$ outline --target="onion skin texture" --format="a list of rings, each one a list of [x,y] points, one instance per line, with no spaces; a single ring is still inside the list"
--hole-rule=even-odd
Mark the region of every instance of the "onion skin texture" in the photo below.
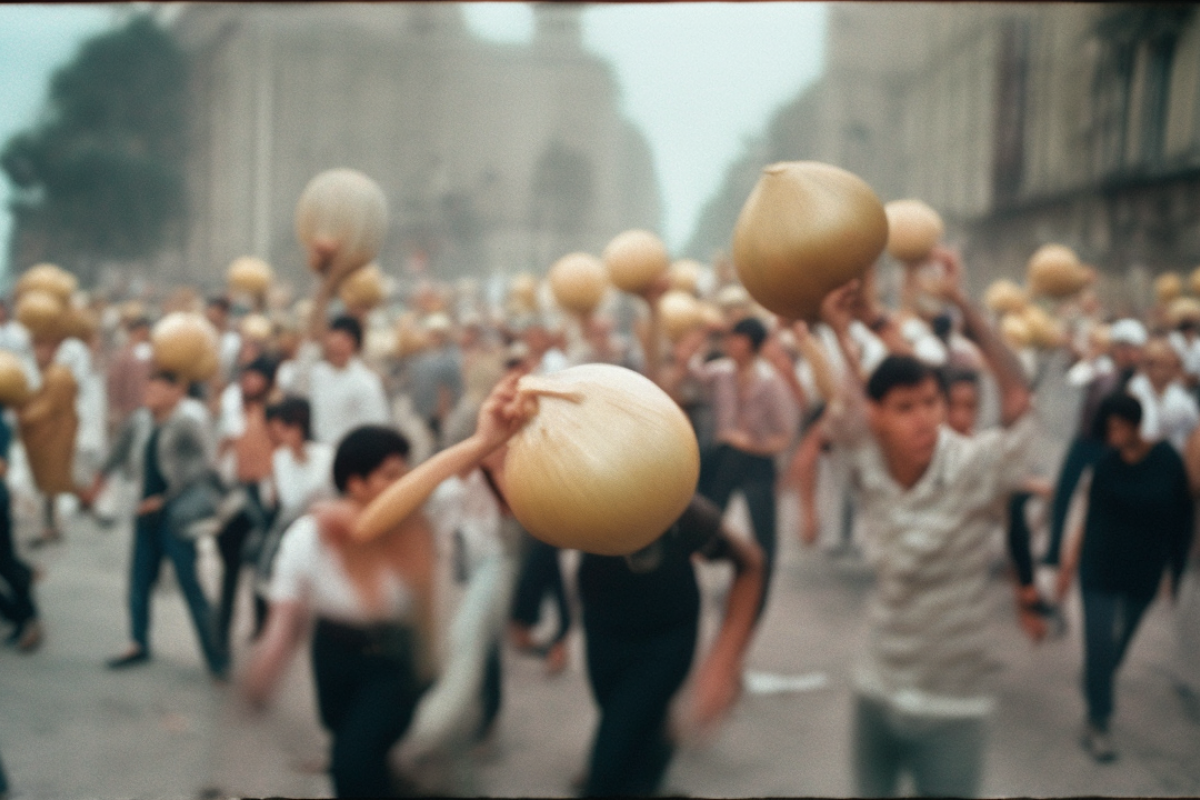
[[[658,236],[648,230],[634,229],[619,234],[611,240],[602,253],[602,258],[612,284],[622,291],[637,294],[643,293],[662,275],[670,268],[670,259],[666,248]]]
[[[78,287],[78,282],[74,275],[58,266],[50,263],[41,263],[31,267],[24,272],[18,282],[16,288],[18,295],[31,291],[43,291],[53,295],[66,303]]]
[[[786,319],[816,321],[823,298],[834,289],[861,275],[876,261],[887,243],[888,225],[883,205],[872,189],[858,177],[840,168],[817,162],[785,162],[766,167],[739,214],[733,237],[733,258],[740,281],[752,297],[766,309]]]
[[[365,265],[377,256],[385,239],[389,212],[385,194],[375,181],[358,170],[339,168],[324,171],[313,178],[304,189],[297,203],[295,221],[297,237],[309,252],[320,242],[332,243],[336,247],[331,270],[344,273]]]
[[[341,283],[338,290],[339,297],[347,307],[362,309],[372,309],[381,304],[386,298],[383,274],[377,263],[372,263],[358,269],[345,278]]]
[[[1028,297],[1026,292],[1012,280],[1000,279],[991,283],[984,294],[983,302],[985,306],[995,312],[1003,314],[1021,312],[1028,304]]]
[[[677,404],[649,379],[627,368],[603,364],[586,364],[548,376],[527,376],[518,383],[518,390],[538,393],[538,412],[509,442],[505,465],[507,500],[515,516],[530,534],[554,546],[604,555],[624,555],[637,551],[662,535],[680,516],[694,495],[699,475],[699,449],[692,427]],[[542,391],[564,393],[557,397]]]
[[[603,264],[598,258],[586,253],[576,252],[564,256],[553,264],[548,274],[547,279],[556,302],[565,310],[582,315],[590,314],[600,303],[608,286],[607,272]]]
[[[32,395],[27,375],[19,358],[14,354],[5,350],[0,350],[0,405],[8,407],[18,407],[24,404]]]
[[[1089,271],[1079,260],[1078,256],[1071,248],[1056,244],[1047,244],[1039,248],[1031,257],[1027,266],[1027,283],[1034,294],[1060,299],[1072,296],[1084,288],[1091,278]]]
[[[22,290],[15,306],[14,316],[29,332],[34,340],[50,340],[62,337],[68,310],[66,303],[57,295],[40,289]]]
[[[893,258],[905,263],[917,263],[925,260],[944,235],[944,223],[940,215],[931,207],[918,199],[905,199],[889,202],[885,206],[889,227],[886,249]]]

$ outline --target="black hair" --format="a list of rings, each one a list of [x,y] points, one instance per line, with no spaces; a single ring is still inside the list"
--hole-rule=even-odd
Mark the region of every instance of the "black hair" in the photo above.
[[[263,355],[254,359],[249,363],[242,367],[241,372],[257,372],[265,377],[269,384],[273,384],[278,365],[277,361],[269,356]]]
[[[342,315],[333,319],[328,327],[332,331],[340,331],[350,336],[354,342],[356,351],[361,350],[363,339],[363,332],[361,323],[354,316]]]
[[[947,311],[934,317],[931,323],[931,329],[934,335],[945,344],[949,344],[949,340],[953,329],[953,319]]]
[[[337,448],[333,465],[334,484],[340,494],[345,492],[350,478],[357,477],[365,479],[383,464],[385,460],[394,455],[406,458],[409,452],[409,441],[396,430],[383,426],[368,425],[353,429],[342,439]]]
[[[277,419],[287,426],[300,428],[305,441],[311,441],[311,406],[307,399],[296,396],[287,396],[278,402],[268,405],[264,412],[267,421]]]
[[[750,340],[752,344],[752,349],[756,352],[760,349],[767,336],[767,330],[764,324],[760,320],[755,317],[747,317],[738,321],[731,329],[731,333],[747,336]]]
[[[1116,417],[1125,421],[1136,427],[1140,425],[1143,415],[1142,405],[1137,399],[1123,391],[1117,391],[1104,397],[1098,406],[1094,420],[1092,433],[1097,438],[1103,441],[1107,436],[1108,421],[1110,417]]]
[[[899,387],[915,387],[932,378],[937,384],[940,391],[946,393],[945,377],[941,371],[912,356],[892,354],[886,357],[871,374],[866,386],[867,396],[874,402],[881,402],[892,389]]]
[[[231,310],[231,302],[226,296],[213,296],[208,299],[206,305],[211,308],[213,307],[218,308],[227,313]]]
[[[156,368],[149,375],[149,380],[158,380],[166,382],[176,386],[184,385],[181,377],[175,372],[166,369]]]
[[[974,387],[978,388],[980,383],[980,376],[978,372],[974,370],[960,367],[947,369],[942,371],[942,383],[947,393],[955,384],[962,383],[966,383]]]

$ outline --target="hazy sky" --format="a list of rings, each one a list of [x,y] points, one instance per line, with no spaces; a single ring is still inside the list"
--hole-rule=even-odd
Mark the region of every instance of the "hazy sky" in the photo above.
[[[653,151],[663,199],[664,229],[660,232],[674,251],[683,246],[702,204],[718,187],[726,165],[739,153],[743,139],[760,131],[772,110],[817,76],[822,58],[825,4],[808,2],[729,3],[612,4],[590,7],[584,15],[585,46],[613,62],[621,89],[624,112],[645,132]],[[71,58],[81,40],[112,23],[113,9],[103,5],[70,5],[0,4],[0,143],[33,122],[45,96],[47,81],[54,68]],[[482,37],[511,42],[528,41],[533,30],[530,6],[518,3],[468,3],[468,25]],[[0,260],[6,261],[10,222],[7,212],[8,182],[0,179],[4,207],[0,215]]]

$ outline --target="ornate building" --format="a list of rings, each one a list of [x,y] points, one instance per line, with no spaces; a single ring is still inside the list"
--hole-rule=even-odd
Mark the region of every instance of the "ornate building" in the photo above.
[[[915,195],[939,209],[948,221],[950,239],[962,245],[979,282],[1001,275],[1020,277],[1029,254],[1042,243],[1055,241],[1074,247],[1083,259],[1101,268],[1108,297],[1143,297],[1148,273],[1200,266],[1200,18],[1193,5],[840,3],[829,8],[824,76],[778,112],[759,142],[727,177],[726,198],[715,198],[692,244],[695,252],[729,237],[735,197],[766,162],[810,158],[844,166],[870,182],[885,201]]]
[[[431,274],[442,278],[544,270],[559,255],[578,249],[598,252],[614,234],[628,227],[659,227],[659,195],[650,151],[641,133],[617,111],[617,85],[607,63],[582,49],[581,8],[555,4],[535,6],[536,32],[528,46],[494,44],[476,38],[467,30],[460,6],[446,3],[273,5],[273,4],[189,4],[172,20],[172,29],[192,59],[194,128],[189,159],[190,224],[181,267],[194,281],[203,274],[217,281],[227,262],[240,255],[264,256],[284,275],[300,275],[304,258],[292,227],[295,203],[309,178],[327,168],[345,166],[362,170],[380,183],[389,198],[391,220],[380,264],[391,274]]]

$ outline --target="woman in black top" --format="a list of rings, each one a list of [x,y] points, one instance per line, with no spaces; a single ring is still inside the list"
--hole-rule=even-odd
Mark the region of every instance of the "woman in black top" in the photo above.
[[[1084,612],[1085,665],[1083,686],[1088,715],[1083,744],[1097,761],[1112,761],[1116,756],[1108,736],[1108,723],[1113,710],[1114,678],[1142,617],[1158,590],[1165,566],[1170,566],[1172,596],[1176,593],[1192,536],[1193,508],[1185,466],[1173,447],[1165,442],[1150,443],[1140,436],[1141,404],[1128,394],[1113,394],[1101,402],[1097,415],[1103,422],[1108,448],[1095,464],[1088,493],[1088,507],[1083,536],[1070,551],[1059,576],[1060,597],[1066,593],[1074,565],[1078,563]]]

